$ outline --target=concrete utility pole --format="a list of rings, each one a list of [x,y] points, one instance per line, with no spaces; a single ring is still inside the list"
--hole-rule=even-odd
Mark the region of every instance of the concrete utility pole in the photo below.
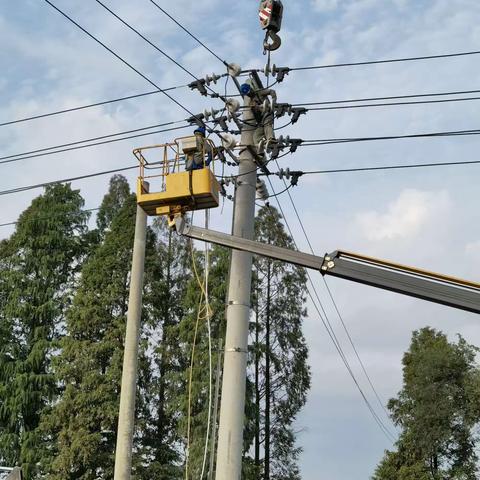
[[[124,356],[122,376],[118,428],[115,462],[114,480],[131,480],[132,449],[134,428],[137,370],[142,304],[143,282],[146,239],[147,213],[137,204],[135,232],[131,273]]]
[[[232,251],[227,308],[227,323],[220,417],[216,475],[216,480],[240,480],[242,463],[247,355],[250,309],[252,262],[252,253]],[[248,239],[253,239],[257,172],[252,155],[246,146],[254,146],[253,135],[256,123],[250,104],[250,97],[244,96],[243,122],[241,144],[244,148],[239,157],[239,174],[236,187],[234,208],[233,235]]]

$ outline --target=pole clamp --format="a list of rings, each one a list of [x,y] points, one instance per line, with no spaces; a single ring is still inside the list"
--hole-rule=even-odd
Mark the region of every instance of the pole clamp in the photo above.
[[[232,353],[248,353],[248,351],[239,347],[232,347],[234,348],[226,349],[225,352]]]

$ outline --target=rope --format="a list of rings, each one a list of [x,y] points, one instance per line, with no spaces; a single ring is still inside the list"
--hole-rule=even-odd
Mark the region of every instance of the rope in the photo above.
[[[206,467],[208,452],[208,446],[210,434],[210,428],[212,408],[213,369],[212,364],[212,344],[211,321],[212,312],[210,307],[208,286],[209,284],[210,256],[210,250],[209,243],[205,241],[205,306],[207,310],[207,316],[206,320],[207,322],[208,340],[209,362],[209,397],[208,404],[207,427],[205,441],[204,454],[200,479],[203,479]],[[209,229],[209,211],[208,208],[205,212],[205,228]]]
[[[194,360],[200,322],[206,320],[208,333],[209,367],[209,390],[208,413],[207,428],[204,454],[200,479],[203,478],[206,466],[206,461],[208,453],[208,442],[210,434],[210,427],[212,404],[212,381],[213,377],[212,362],[211,321],[212,311],[210,306],[208,288],[210,261],[209,247],[207,242],[205,248],[205,272],[203,281],[200,277],[196,264],[193,245],[193,241],[191,239],[190,246],[192,265],[194,275],[201,292],[197,309],[197,315],[195,325],[189,372],[188,393],[187,432],[187,438],[185,468],[185,480],[189,480],[189,458],[191,438],[191,426],[192,414],[191,416],[193,372]],[[208,210],[205,213],[205,225],[208,229]]]

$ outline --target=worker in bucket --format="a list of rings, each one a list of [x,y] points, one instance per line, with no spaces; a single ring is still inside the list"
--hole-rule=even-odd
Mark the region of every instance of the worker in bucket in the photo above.
[[[203,169],[205,166],[209,166],[213,159],[213,149],[210,143],[206,138],[206,130],[204,126],[200,126],[194,132],[196,143],[196,148],[185,155],[185,169],[188,171]]]

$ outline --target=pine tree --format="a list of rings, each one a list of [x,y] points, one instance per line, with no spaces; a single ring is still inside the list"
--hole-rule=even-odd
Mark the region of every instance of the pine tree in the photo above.
[[[11,238],[2,243],[1,254],[0,286],[1,318],[0,334],[3,340],[0,346],[0,462],[10,464],[22,464],[26,479],[35,478],[39,456],[40,435],[39,426],[42,413],[56,392],[56,384],[50,367],[59,334],[64,325],[64,315],[69,304],[77,270],[85,250],[82,238],[88,216],[82,209],[84,202],[78,191],[73,191],[69,185],[55,185],[46,188],[45,193],[34,200],[29,208],[21,215]]]
[[[139,448],[137,454],[143,460],[137,465],[136,472],[138,477],[171,480],[182,477],[180,446],[181,440],[178,434],[177,412],[170,409],[171,399],[178,395],[177,385],[175,379],[183,367],[179,353],[178,339],[175,334],[176,329],[184,314],[183,298],[190,278],[190,256],[187,243],[183,237],[179,237],[168,228],[163,218],[155,219],[153,228],[156,236],[156,246],[147,252],[147,265],[145,282],[148,287],[145,292],[144,303],[148,311],[144,339],[151,353],[148,359],[150,375],[148,379],[140,377],[139,386],[143,409],[139,406],[138,410],[138,442]]]
[[[413,333],[412,341],[409,351],[405,353],[403,360],[403,387],[397,398],[390,401],[389,406],[394,422],[403,430],[396,445],[398,450],[391,452],[386,452],[373,477],[374,480],[425,480],[430,479],[473,480],[477,478],[477,457],[475,446],[478,439],[475,428],[480,421],[480,371],[474,360],[478,350],[460,337],[456,343],[449,342],[445,334],[430,328],[425,328]]]
[[[310,371],[307,364],[308,351],[302,331],[302,322],[306,315],[305,305],[306,297],[306,272],[301,268],[270,259],[258,257],[255,261],[255,304],[256,316],[254,328],[255,339],[251,353],[255,390],[256,428],[254,459],[257,479],[261,475],[264,480],[292,480],[300,478],[298,459],[301,449],[295,445],[295,437],[293,426],[296,416],[305,403],[307,392],[310,386]],[[293,248],[292,240],[285,231],[278,211],[268,205],[259,211],[256,221],[255,234],[258,241],[287,248]],[[261,446],[265,454],[262,462],[260,458]]]
[[[180,322],[172,331],[172,338],[177,338],[178,348],[178,358],[180,369],[172,381],[176,394],[171,400],[169,411],[178,411],[178,434],[185,448],[189,435],[188,462],[188,478],[197,480],[200,476],[203,465],[207,428],[209,397],[209,385],[210,379],[208,333],[205,313],[198,310],[202,308],[202,297],[201,288],[192,271],[186,293],[183,299],[184,315]],[[209,299],[211,311],[212,365],[214,369],[217,362],[219,339],[224,337],[225,331],[225,305],[229,258],[229,252],[225,249],[213,246],[210,256],[209,281]],[[203,255],[195,251],[193,255],[199,277],[203,278],[204,272]],[[194,343],[192,378],[189,415],[189,381],[193,347]],[[213,371],[212,384],[216,381]],[[210,452],[208,446],[207,459]]]
[[[99,236],[101,242],[85,263],[81,272],[81,280],[67,317],[66,334],[61,341],[61,352],[55,363],[55,372],[57,380],[63,388],[62,395],[49,414],[45,416],[42,428],[46,439],[52,439],[51,448],[44,454],[43,467],[47,478],[62,480],[74,479],[91,480],[102,478],[113,478],[114,453],[115,449],[126,315],[128,306],[129,276],[134,234],[136,205],[135,196],[128,193],[126,180],[122,177],[115,177],[100,211],[105,213],[99,218]],[[116,202],[109,202],[113,196]],[[123,195],[115,195],[120,190]]]

